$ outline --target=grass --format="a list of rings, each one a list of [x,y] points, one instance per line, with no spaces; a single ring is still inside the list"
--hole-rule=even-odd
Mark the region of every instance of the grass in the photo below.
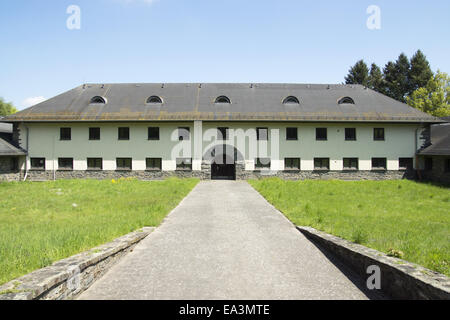
[[[0,183],[0,284],[4,283],[37,269],[47,266],[58,260],[89,249],[146,226],[158,226],[164,218],[192,189],[199,181],[195,179],[170,179],[163,181],[148,182],[133,180],[104,181],[88,180],[72,180],[49,182]]]
[[[405,180],[397,181],[283,181],[277,178],[250,181],[251,185],[284,214],[296,225],[309,226],[317,229],[407,260],[444,274],[450,277],[450,189],[430,184],[417,183]]]

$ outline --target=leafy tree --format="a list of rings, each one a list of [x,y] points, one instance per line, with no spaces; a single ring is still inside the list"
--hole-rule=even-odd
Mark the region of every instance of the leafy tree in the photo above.
[[[10,103],[6,103],[1,97],[0,99],[0,117],[5,116],[16,113],[18,110]]]
[[[411,59],[410,66],[410,72],[409,76],[411,84],[409,95],[410,94],[421,87],[425,87],[433,75],[430,65],[424,54],[419,49]]]
[[[384,84],[383,75],[380,68],[374,63],[372,63],[370,71],[368,81],[368,87],[378,92],[384,92]]]
[[[438,71],[428,82],[425,87],[422,87],[414,91],[411,95],[407,97],[407,103],[413,107],[437,117],[443,117],[450,116],[450,79],[449,74]]]
[[[368,85],[369,74],[369,70],[366,64],[363,60],[359,60],[354,66],[349,69],[349,73],[348,74],[345,78],[345,83],[348,84],[360,84],[366,86]]]

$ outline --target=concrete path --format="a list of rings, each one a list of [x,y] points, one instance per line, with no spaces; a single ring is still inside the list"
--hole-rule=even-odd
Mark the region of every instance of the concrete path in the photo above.
[[[362,290],[364,283],[343,267],[333,263],[295,228],[283,215],[276,210],[246,182],[217,181],[199,183],[195,188],[166,219],[166,221],[82,295],[80,299],[248,299],[366,299],[369,297]]]

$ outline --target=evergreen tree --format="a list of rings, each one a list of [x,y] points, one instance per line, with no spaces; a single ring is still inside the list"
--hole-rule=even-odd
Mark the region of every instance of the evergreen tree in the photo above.
[[[366,86],[368,85],[369,72],[368,68],[366,64],[363,60],[359,60],[353,67],[351,67],[348,74],[345,78],[345,83],[348,84],[360,84]]]
[[[397,71],[395,63],[391,61],[389,61],[384,68],[383,71],[384,84],[383,93],[392,98],[395,99],[400,95],[398,90],[397,77]]]
[[[409,77],[411,85],[409,94],[418,89],[422,87],[425,87],[433,75],[430,65],[424,54],[419,49],[411,59],[410,66],[410,72]]]
[[[380,68],[374,63],[372,63],[369,75],[368,82],[368,87],[378,92],[383,93],[384,91],[384,86],[383,75]]]

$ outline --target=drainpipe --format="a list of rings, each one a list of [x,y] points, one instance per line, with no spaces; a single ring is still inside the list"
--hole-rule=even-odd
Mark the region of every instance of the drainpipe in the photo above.
[[[417,128],[415,131],[415,149],[416,169],[416,174],[420,182],[422,180],[421,171],[420,173],[419,164],[418,147],[418,131],[422,128]],[[421,125],[423,125],[422,123]]]
[[[29,128],[23,123],[22,123],[26,130],[26,149],[27,153],[25,159],[25,173],[23,181],[24,182],[26,181],[28,174],[28,168],[29,152],[28,154],[29,146]]]

